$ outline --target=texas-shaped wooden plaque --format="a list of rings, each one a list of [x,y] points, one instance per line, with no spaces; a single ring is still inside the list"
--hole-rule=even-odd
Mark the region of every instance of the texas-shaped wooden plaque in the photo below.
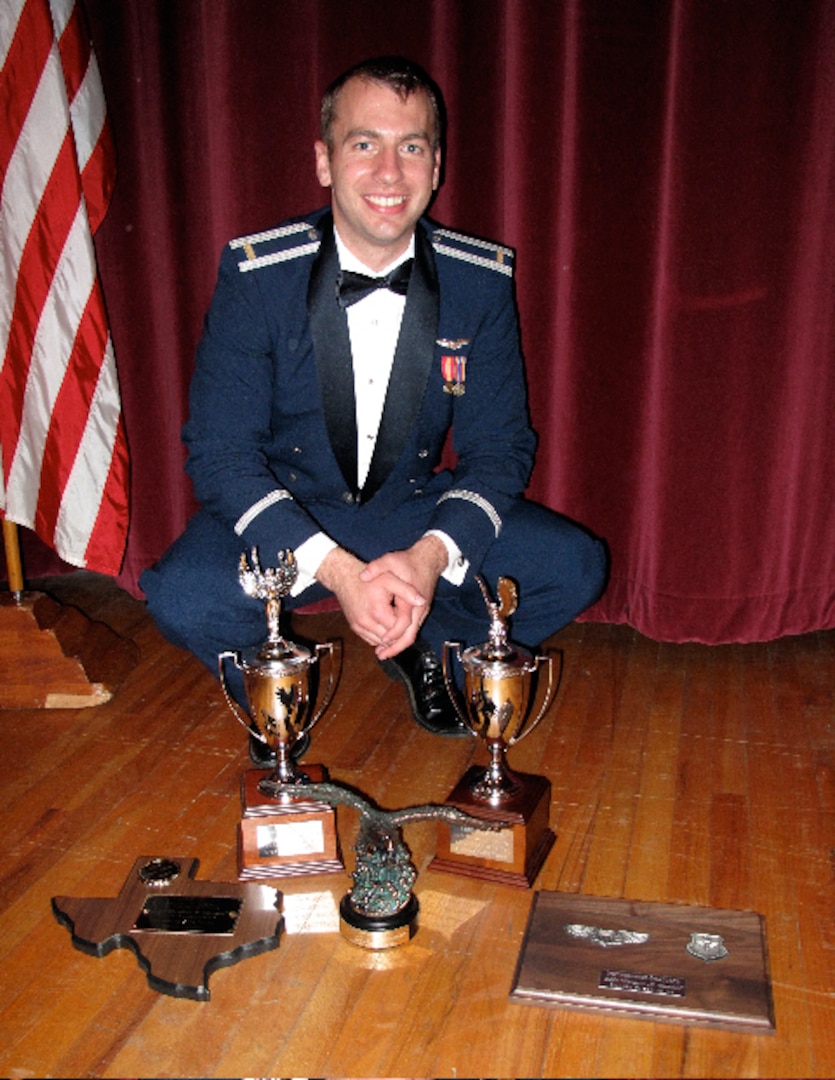
[[[151,988],[172,996],[209,1001],[208,979],[214,971],[278,947],[283,925],[280,893],[271,886],[252,883],[223,883],[195,880],[199,859],[144,856],[136,860],[116,898],[52,897],[52,909],[58,921],[70,930],[73,946],[90,955],[104,957],[116,948],[132,948]]]

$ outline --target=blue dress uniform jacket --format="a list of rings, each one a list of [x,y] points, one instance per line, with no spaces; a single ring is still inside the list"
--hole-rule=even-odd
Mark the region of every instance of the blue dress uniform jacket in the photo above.
[[[245,595],[237,580],[238,557],[255,546],[264,567],[273,565],[278,549],[295,549],[320,530],[365,561],[412,544],[430,528],[442,530],[456,542],[469,565],[462,584],[440,579],[420,635],[439,655],[448,639],[468,645],[485,640],[489,621],[474,573],[481,572],[492,589],[500,575],[512,576],[519,586],[520,604],[511,629],[518,644],[537,646],[597,598],[605,581],[606,559],[603,545],[565,517],[521,497],[532,468],[535,440],[529,425],[509,249],[455,234],[422,219],[415,234],[415,259],[375,451],[363,490],[357,490],[354,380],[346,314],[335,298],[339,269],[330,211],[320,211],[261,234],[233,241],[225,250],[198,357],[184,437],[189,453],[187,464],[201,508],[156,566],[145,571],[140,580],[157,625],[170,640],[192,651],[215,673],[219,652],[261,644],[265,630],[263,604]],[[286,611],[327,594],[317,582],[283,604]],[[244,705],[245,696],[239,670],[227,664],[231,693]],[[457,460],[454,469],[439,468],[450,428]]]
[[[500,532],[504,517],[528,484],[536,441],[530,426],[512,280],[511,250],[452,232],[423,219],[417,227],[415,260],[385,407],[369,476],[362,491],[356,489],[356,436],[353,381],[346,315],[335,299],[338,268],[330,210],[321,210],[263,233],[232,241],[223,252],[218,281],[199,349],[184,437],[189,453],[187,465],[201,507],[239,536],[241,551],[257,547],[266,566],[278,548],[297,548],[319,530],[365,559],[411,544],[428,528],[441,529],[454,539],[475,573]],[[454,471],[438,469],[450,427],[457,461]]]

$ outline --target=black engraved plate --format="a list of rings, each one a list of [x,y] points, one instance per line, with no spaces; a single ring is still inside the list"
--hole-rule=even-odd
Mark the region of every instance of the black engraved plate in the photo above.
[[[241,910],[242,899],[230,897],[166,895],[148,896],[134,925],[134,930],[167,933],[200,934],[233,934]]]

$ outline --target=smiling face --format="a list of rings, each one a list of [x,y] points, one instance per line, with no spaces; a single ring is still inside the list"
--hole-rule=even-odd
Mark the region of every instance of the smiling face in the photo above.
[[[439,184],[440,150],[436,145],[435,117],[427,94],[421,88],[403,99],[391,87],[355,77],[344,84],[337,101],[330,148],[321,141],[315,143],[316,174],[322,186],[330,187],[335,226],[350,252],[372,269],[381,270],[406,250],[418,220]]]

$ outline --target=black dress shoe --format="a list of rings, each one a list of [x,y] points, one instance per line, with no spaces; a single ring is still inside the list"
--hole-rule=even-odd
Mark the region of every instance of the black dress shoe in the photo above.
[[[260,768],[274,768],[277,762],[277,757],[275,752],[271,750],[267,744],[262,742],[255,736],[251,734],[249,738],[249,755],[252,762]],[[291,759],[296,763],[306,753],[310,745],[310,732],[304,732],[294,743],[290,755]]]
[[[472,734],[464,723],[459,719],[445,686],[441,662],[429,646],[419,640],[394,657],[382,662],[383,669],[390,678],[402,680],[407,690],[413,716],[419,725],[433,734],[456,737]]]

